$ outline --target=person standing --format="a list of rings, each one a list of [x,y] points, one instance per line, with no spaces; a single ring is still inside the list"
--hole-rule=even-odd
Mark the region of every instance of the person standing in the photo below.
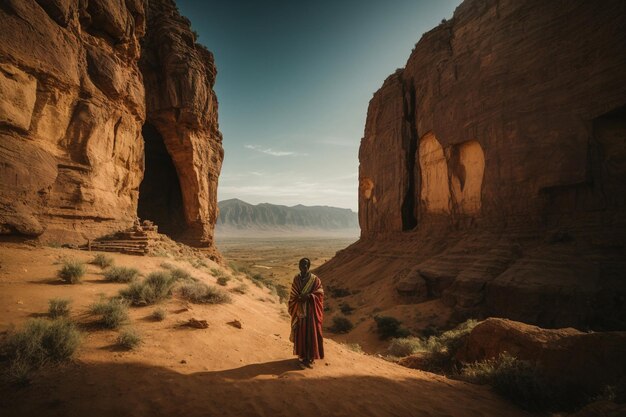
[[[299,262],[300,273],[294,277],[288,304],[291,321],[291,330],[290,339],[294,344],[293,354],[297,355],[302,365],[311,369],[315,359],[324,359],[322,326],[323,320],[323,313],[324,293],[320,279],[309,271],[311,263],[308,258],[302,258]]]

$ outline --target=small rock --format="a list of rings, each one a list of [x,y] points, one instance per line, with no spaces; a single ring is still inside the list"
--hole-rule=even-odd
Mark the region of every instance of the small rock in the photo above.
[[[184,326],[201,329],[205,329],[209,327],[208,322],[205,320],[198,320],[194,318],[190,318],[188,321],[183,323],[183,327]]]
[[[187,361],[184,359],[180,361],[180,364],[187,364]]]
[[[242,323],[238,320],[235,319],[235,320],[226,323],[236,328],[241,329],[242,329]]]

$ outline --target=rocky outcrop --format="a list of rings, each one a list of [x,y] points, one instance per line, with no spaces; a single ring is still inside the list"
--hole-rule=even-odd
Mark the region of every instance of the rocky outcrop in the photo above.
[[[165,183],[182,195],[180,206],[171,207],[170,218],[183,220],[174,228],[166,221],[162,228],[193,244],[207,246],[211,244],[216,212],[216,185],[223,155],[217,121],[217,102],[212,88],[216,73],[211,54],[196,43],[187,20],[180,16],[172,1],[115,0],[111,1],[27,0],[2,2],[0,14],[0,234],[38,237],[44,241],[83,243],[87,239],[123,229],[133,224],[140,206],[140,214],[154,215],[148,207],[158,207],[167,191],[141,194],[146,182],[153,178],[153,153],[146,154],[144,149],[166,149],[161,156],[174,167]]]
[[[623,354],[623,349],[626,344],[626,332],[585,333],[569,328],[551,330],[503,319],[490,318],[478,324],[471,332],[464,345],[456,354],[456,359],[461,362],[468,363],[493,359],[506,352],[516,358],[536,363],[550,381],[558,381],[558,383],[584,387],[586,392],[600,392],[604,387],[621,383],[626,377],[626,359]]]
[[[388,78],[371,100],[359,155],[359,214],[362,233],[358,243],[343,251],[317,271],[332,283],[351,275],[359,286],[374,276],[394,290],[393,304],[418,303],[438,297],[455,312],[457,319],[495,315],[551,327],[573,326],[611,329],[626,328],[626,153],[623,146],[626,136],[626,7],[620,0],[598,4],[582,1],[566,2],[467,0],[456,9],[453,17],[424,35],[416,45],[406,65]]]

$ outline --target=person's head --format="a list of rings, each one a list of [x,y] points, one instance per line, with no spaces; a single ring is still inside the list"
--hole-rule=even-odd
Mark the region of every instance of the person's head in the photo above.
[[[303,275],[307,273],[309,270],[311,263],[309,259],[307,258],[301,258],[299,262],[299,268],[301,272]]]

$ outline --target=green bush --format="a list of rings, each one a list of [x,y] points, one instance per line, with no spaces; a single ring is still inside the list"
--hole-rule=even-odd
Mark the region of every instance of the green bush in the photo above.
[[[103,269],[105,269],[113,265],[115,263],[114,262],[113,258],[107,255],[101,253],[99,254],[98,254],[92,259],[90,263],[98,266]]]
[[[354,308],[349,305],[350,304],[343,302],[345,303],[340,304],[340,307],[339,305],[341,312],[345,315],[350,315],[354,310]]]
[[[170,297],[176,280],[169,272],[162,271],[152,273],[142,282],[133,282],[126,288],[120,291],[120,295],[124,298],[128,300],[134,305],[149,305],[154,304]]]
[[[64,317],[68,316],[70,311],[69,306],[72,300],[68,299],[58,298],[54,298],[49,300],[48,315],[52,318]]]
[[[392,356],[399,357],[403,357],[411,355],[417,352],[425,350],[424,342],[422,339],[415,337],[408,337],[404,338],[396,338],[392,339],[388,347],[388,353]]]
[[[426,339],[422,339],[422,347],[415,352],[424,352],[424,361],[423,359],[424,369],[433,372],[449,372],[454,370],[458,364],[456,362],[454,358],[458,350],[463,344],[466,338],[474,327],[479,323],[475,320],[468,320],[455,328],[444,332],[439,335],[433,336]]]
[[[113,329],[118,328],[123,324],[128,321],[129,317],[128,312],[128,305],[126,301],[118,298],[107,300],[102,300],[89,306],[89,312],[93,315],[99,316],[100,323],[105,327]]]
[[[67,283],[74,284],[80,283],[85,272],[85,265],[81,262],[70,260],[65,260],[61,269],[57,273],[58,277]]]
[[[391,338],[404,338],[409,336],[410,334],[409,330],[401,326],[401,322],[393,317],[385,316],[375,316],[374,319],[376,323],[377,327],[377,332],[380,338],[384,340]]]
[[[119,335],[117,339],[118,345],[126,349],[131,350],[135,348],[142,342],[142,338],[140,334],[133,328],[129,328],[122,331]]]
[[[230,279],[230,277],[226,276],[221,276],[217,278],[217,284],[221,285],[222,286],[226,286]]]
[[[139,277],[139,272],[136,268],[122,267],[111,267],[104,275],[105,279],[112,282],[123,283],[127,283],[135,281]]]
[[[218,288],[197,282],[181,284],[180,291],[181,297],[195,303],[219,304],[232,302],[229,294]]]
[[[154,320],[157,321],[163,321],[167,316],[167,312],[165,309],[161,308],[156,308],[152,313],[150,317]]]
[[[496,358],[466,365],[462,370],[461,377],[465,380],[476,383],[491,385],[496,392],[524,409],[535,411],[545,410],[551,408],[559,408],[558,404],[563,402],[553,388],[548,385],[542,376],[537,366],[527,361],[520,360],[506,353],[502,353]]]
[[[354,326],[350,320],[343,316],[333,316],[333,322],[329,329],[332,333],[347,333],[352,330]]]
[[[64,319],[56,319],[51,321],[43,319],[33,319],[26,322],[22,330],[9,335],[2,348],[8,360],[9,364],[6,375],[11,382],[27,382],[29,373],[49,362],[61,362],[72,357],[80,343],[80,333],[71,322]]]

